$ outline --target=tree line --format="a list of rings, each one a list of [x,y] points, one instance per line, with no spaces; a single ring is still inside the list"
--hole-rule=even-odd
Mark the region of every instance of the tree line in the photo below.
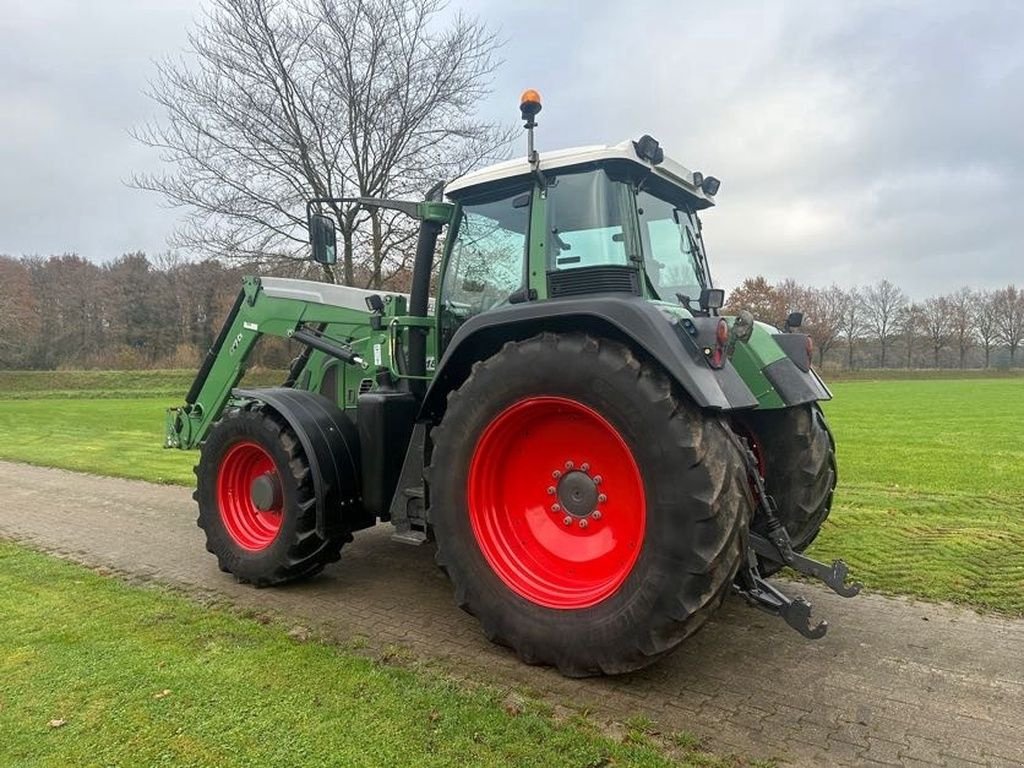
[[[309,262],[280,264],[272,268],[259,261],[188,260],[170,253],[150,257],[135,251],[100,266],[76,254],[16,258],[0,255],[0,369],[113,368],[195,368],[214,340],[246,274],[323,278]],[[800,330],[813,337],[817,366],[839,368],[982,368],[1024,365],[1024,292],[1013,285],[986,291],[965,288],[915,302],[888,279],[863,287],[809,287],[790,279],[772,283],[762,276],[747,279],[728,296],[725,312],[751,311],[756,318],[782,328],[790,311],[801,311],[804,317]],[[281,367],[295,354],[283,340],[270,339],[256,350],[254,364]],[[408,290],[408,272],[399,273],[387,282],[392,290]]]
[[[75,254],[16,258],[0,255],[0,369],[110,368],[121,369],[156,367],[194,368],[212,343],[241,286],[242,275],[253,272],[253,265],[229,264],[217,260],[189,261],[168,253],[150,259],[144,252],[126,254],[102,266]],[[263,345],[255,361],[260,364],[282,366],[289,358],[284,342]]]
[[[760,275],[746,280],[728,296],[726,311],[750,310],[756,318],[783,327],[789,312],[800,311],[805,316],[800,330],[810,335],[814,343],[818,367],[869,368],[982,368],[1019,366],[1024,335],[1024,291],[1011,284],[995,290],[975,290],[966,286],[949,293],[914,302],[901,288],[885,279],[869,285],[844,288],[834,284],[824,288],[805,286],[790,278],[773,284]]]

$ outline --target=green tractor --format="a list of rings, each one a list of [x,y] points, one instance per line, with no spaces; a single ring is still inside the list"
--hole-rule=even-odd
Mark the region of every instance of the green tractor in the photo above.
[[[168,411],[166,447],[200,450],[197,478],[198,523],[222,570],[260,587],[312,576],[335,560],[356,531],[390,521],[396,542],[436,545],[436,560],[453,582],[457,604],[478,618],[487,637],[514,650],[524,662],[553,665],[568,676],[622,673],[649,665],[703,625],[732,590],[810,637],[822,636],[828,625],[811,623],[809,602],[789,597],[765,578],[785,565],[820,580],[845,597],[857,593],[841,560],[826,566],[802,555],[830,511],[836,480],[834,442],[817,403],[832,396],[811,367],[811,345],[794,312],[782,333],[745,313],[722,317],[723,292],[713,288],[698,213],[712,206],[720,183],[668,159],[655,139],[537,154],[532,143],[540,97],[527,90],[520,106],[529,140],[528,156],[462,176],[420,203],[372,199],[311,200],[307,210],[313,260],[335,263],[335,227],[323,206],[349,203],[401,211],[420,223],[409,296],[310,281],[249,277],[180,408]],[[291,339],[302,347],[281,387],[264,389],[237,388],[256,341],[266,335]],[[439,270],[434,254],[443,231]]]

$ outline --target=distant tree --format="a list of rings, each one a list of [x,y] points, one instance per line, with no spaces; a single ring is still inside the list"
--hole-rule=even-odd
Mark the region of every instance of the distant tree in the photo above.
[[[774,284],[774,291],[785,307],[782,319],[783,322],[790,312],[797,311],[805,313],[810,300],[811,289],[800,284],[791,277]]]
[[[997,310],[992,292],[979,291],[973,294],[973,298],[975,306],[974,319],[974,332],[983,349],[984,355],[984,366],[987,370],[990,366],[991,350],[998,339]]]
[[[498,38],[482,23],[460,14],[444,14],[443,0],[212,0],[210,11],[189,37],[188,60],[160,62],[150,95],[165,112],[163,121],[140,128],[135,135],[141,142],[156,149],[173,170],[164,174],[136,174],[133,185],[160,193],[171,205],[185,208],[185,223],[172,244],[203,255],[274,263],[305,258],[308,252],[305,201],[323,196],[419,197],[437,180],[451,178],[504,151],[511,129],[476,117],[497,65]],[[353,285],[359,274],[376,287],[404,266],[411,230],[397,215],[373,213],[356,205],[330,205],[339,223],[340,281]],[[334,270],[325,267],[328,279],[335,279]]]
[[[849,300],[848,294],[837,285],[834,284],[826,288],[813,288],[805,291],[805,305],[806,317],[803,330],[811,336],[818,354],[819,365],[823,364],[825,355],[834,347],[839,340],[843,330],[847,304]]]
[[[1002,289],[995,291],[992,298],[997,338],[1008,346],[1010,358],[1010,366],[1013,366],[1017,349],[1024,340],[1024,291],[1018,291],[1014,285],[1010,285]]]
[[[946,300],[950,315],[950,333],[953,344],[958,354],[958,364],[961,369],[965,368],[967,355],[974,343],[974,331],[978,307],[975,296],[969,288],[965,286],[947,296]]]
[[[907,298],[903,291],[885,279],[865,289],[864,294],[864,308],[867,327],[880,346],[880,367],[886,368],[887,354],[893,340],[906,322],[907,308]],[[904,334],[907,328],[903,328]],[[908,340],[913,337],[907,336]]]
[[[854,366],[854,350],[856,341],[860,339],[867,328],[863,295],[856,286],[844,292],[842,300],[842,308],[840,319],[839,332],[845,338],[847,346],[847,367],[852,370]]]
[[[741,285],[729,294],[725,311],[734,314],[742,310],[748,310],[754,315],[755,319],[781,327],[785,321],[789,308],[786,298],[763,276],[745,279]]]
[[[162,286],[147,257],[142,251],[123,255],[105,266],[105,280],[109,304],[110,333],[113,339],[150,360],[173,351],[177,337],[173,306],[173,295]]]
[[[110,324],[109,298],[104,288],[103,269],[90,261],[72,253],[26,261],[30,271],[34,293],[40,308],[40,334],[42,341],[33,364],[37,367],[53,368],[61,364],[81,364],[90,356],[100,350],[107,341]]]
[[[949,345],[952,334],[952,308],[946,296],[926,299],[920,307],[920,318],[922,327],[929,341],[933,354],[933,363],[935,368],[939,367],[940,362],[939,358],[941,350]]]
[[[8,256],[0,256],[0,368],[16,368],[25,365],[29,360],[38,333],[39,317],[29,270],[25,264]]]
[[[909,303],[897,317],[896,334],[903,339],[905,354],[905,367],[909,369],[913,367],[914,354],[921,336],[926,327],[923,305],[916,303]]]

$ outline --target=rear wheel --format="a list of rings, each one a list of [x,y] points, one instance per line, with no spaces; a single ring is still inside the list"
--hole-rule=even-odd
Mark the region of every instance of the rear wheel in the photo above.
[[[794,550],[803,552],[817,536],[831,509],[837,476],[834,441],[817,403],[785,409],[753,412],[745,417],[744,424],[758,460],[767,491],[776,503],[778,517],[788,531]],[[781,569],[781,564],[761,560],[762,573],[769,575]]]
[[[215,424],[201,449],[200,461],[196,468],[197,488],[194,495],[199,507],[198,525],[206,534],[208,551],[216,555],[220,569],[258,586],[268,586],[312,575],[339,558],[341,546],[350,536],[322,538],[316,532],[316,507],[310,470],[298,439],[285,422],[272,412],[259,409],[231,410]]]
[[[650,664],[699,628],[723,600],[741,559],[751,503],[740,456],[722,420],[708,417],[676,393],[661,370],[639,361],[624,344],[577,334],[545,334],[526,341],[510,343],[490,359],[475,365],[470,378],[449,397],[446,415],[432,434],[434,448],[428,472],[431,520],[437,540],[437,560],[453,580],[458,604],[478,617],[488,638],[512,648],[525,662],[551,664],[568,676],[625,672]]]

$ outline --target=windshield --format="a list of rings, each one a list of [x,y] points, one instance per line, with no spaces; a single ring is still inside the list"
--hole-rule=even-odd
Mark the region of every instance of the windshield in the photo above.
[[[707,287],[699,245],[698,225],[695,213],[687,207],[682,208],[645,190],[637,193],[637,209],[645,267],[651,287],[660,299],[670,301],[678,297],[684,297],[695,300],[699,297],[702,287]]]

